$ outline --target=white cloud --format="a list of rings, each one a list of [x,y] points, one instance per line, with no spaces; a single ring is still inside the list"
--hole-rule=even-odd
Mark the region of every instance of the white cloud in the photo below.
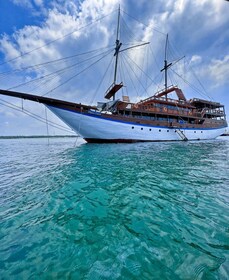
[[[34,65],[35,64],[57,58],[62,57],[62,48],[63,43],[72,46],[77,44],[76,39],[82,36],[86,36],[92,33],[94,28],[92,24],[88,29],[81,30],[81,28],[93,20],[99,18],[103,14],[107,14],[114,10],[117,6],[118,0],[107,1],[87,0],[82,2],[78,9],[71,9],[76,5],[73,0],[64,2],[62,6],[56,2],[54,2],[55,8],[49,11],[47,18],[42,24],[41,26],[26,26],[22,29],[14,33],[13,38],[6,35],[1,39],[1,50],[5,55],[7,60],[12,59],[20,54],[26,53],[43,46],[53,40],[63,37],[64,38],[56,42],[55,44],[50,45],[28,55],[23,56],[20,60],[21,66],[30,65],[32,60]],[[105,42],[107,42],[106,38],[109,34],[107,26],[103,24],[100,28],[100,30],[103,34],[105,38]],[[28,5],[32,2],[28,0],[21,1],[15,0],[15,3],[19,3],[22,5]],[[65,35],[75,31],[70,37],[65,37]],[[66,54],[70,47],[65,45]],[[42,4],[42,1],[37,0],[36,3]],[[65,6],[65,12],[60,12]]]
[[[190,62],[193,66],[193,64],[198,64],[202,61],[202,57],[198,55],[193,55],[191,58]]]
[[[19,6],[29,9],[39,8],[43,8],[44,4],[43,0],[9,0],[16,5]]]
[[[209,66],[208,71],[211,77],[215,82],[216,83],[215,86],[218,86],[222,84],[228,84],[229,82],[229,78],[228,80],[229,74],[229,54],[222,59],[214,59],[212,60],[210,65]]]
[[[30,14],[30,16],[37,17],[44,16],[46,15],[49,8],[50,6],[48,5],[52,3],[50,2],[48,2],[46,8],[43,1],[44,0],[7,0],[10,1],[17,6],[19,6],[22,8],[27,9]]]
[[[33,0],[36,6],[43,6],[43,0]]]
[[[33,7],[32,1],[30,0],[11,0],[14,4],[22,7],[31,8]]]
[[[176,0],[178,1],[174,1],[174,12],[175,10],[178,14],[182,14],[183,13],[185,8],[185,4],[188,2],[184,0]]]
[[[35,65],[65,57],[106,46],[110,40],[111,33],[109,29],[111,23],[109,18],[104,18],[103,21],[98,21],[97,24],[89,25],[87,29],[82,27],[86,26],[94,19],[95,21],[103,15],[107,15],[117,9],[119,2],[118,0],[107,1],[87,0],[76,8],[76,1],[64,1],[60,8],[60,2],[54,1],[53,9],[50,9],[44,21],[38,26],[26,26],[13,34],[13,36],[4,35],[1,41],[0,49],[5,55],[7,61],[27,52],[30,53],[10,62],[12,68],[21,68],[31,65]],[[54,79],[42,84],[39,80],[34,84],[26,84],[15,89],[14,86],[28,82],[31,78],[30,77],[36,78],[33,71],[25,72],[23,76],[11,75],[12,81],[5,80],[1,85],[2,88],[13,88],[18,91],[27,92],[40,95],[46,94],[50,89],[54,88],[58,85],[63,84],[63,86],[48,94],[56,98],[63,98],[70,101],[87,102],[92,99],[89,94],[94,95],[99,82],[99,80],[92,71],[87,83],[81,74],[81,80],[72,80],[65,85],[65,81],[69,78],[66,73],[59,75],[57,73]],[[40,68],[36,70],[37,78],[58,70],[58,65],[49,64],[44,68]],[[72,68],[71,75],[75,74],[80,71],[80,68]],[[72,63],[69,59],[68,63],[62,62],[61,68],[68,66]],[[96,85],[84,91],[84,87],[88,86],[96,81]],[[43,46],[51,41],[55,41],[55,43]],[[113,18],[118,19],[115,13]],[[71,33],[70,37],[64,35]],[[104,90],[100,91],[103,95]],[[35,49],[37,51],[30,52]]]

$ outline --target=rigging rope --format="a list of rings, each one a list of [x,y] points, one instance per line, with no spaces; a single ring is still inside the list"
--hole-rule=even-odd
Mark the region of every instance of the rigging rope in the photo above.
[[[96,90],[92,98],[90,103],[88,104],[92,104],[93,103],[99,89],[101,85],[102,84],[105,77],[110,67],[113,60],[114,60],[114,56],[112,56],[110,62],[107,67],[103,76],[99,84],[98,85]]]
[[[48,94],[58,88],[67,83],[74,78],[87,70],[94,65],[100,61],[109,54],[112,52],[110,50],[110,52],[106,54],[102,57],[96,61],[91,64],[87,67],[81,71],[69,78],[62,83],[51,90],[47,92],[42,96],[44,96]]]
[[[137,22],[145,26],[145,27],[149,27],[149,25],[147,25],[135,18],[127,13],[123,10],[122,10],[124,14],[125,14]],[[164,33],[155,28],[151,27],[152,29],[161,34],[165,36],[168,35]]]
[[[126,54],[125,54],[131,61],[132,62],[134,63],[141,72],[145,74],[145,76],[149,78],[153,84],[154,82],[156,86],[156,84],[152,78],[140,67],[137,63]]]
[[[172,69],[170,70],[173,72],[187,84],[195,91],[201,95],[203,96],[206,95],[201,92],[203,91],[201,91],[193,85],[188,81],[182,77],[182,76]],[[210,96],[209,98],[211,99]]]
[[[191,66],[188,66],[191,70],[192,73],[197,80],[200,85],[202,88],[204,92],[202,92],[203,95],[207,97],[211,100],[213,101],[214,99],[208,95],[206,90],[201,82],[198,78],[193,69]]]
[[[45,105],[45,113],[46,121],[46,125],[48,140],[48,146],[49,144],[49,131],[48,122],[47,113],[47,109]]]
[[[126,72],[128,75],[134,89],[135,89],[135,93],[136,91],[138,98],[140,96],[134,82],[133,81],[133,80],[129,72],[130,71],[126,71]],[[124,58],[123,62],[127,62],[126,58],[124,56]]]
[[[97,49],[89,51],[82,53],[77,54],[65,57],[53,60],[47,62],[41,63],[34,65],[29,65],[29,66],[16,69],[10,70],[3,72],[0,73],[0,77],[9,74],[17,72],[24,71],[29,69],[33,69],[40,68],[40,67],[48,65],[52,63],[61,62],[65,60],[72,59],[72,58],[84,55],[91,53],[100,51],[104,49],[111,48],[111,46],[107,46],[107,47]]]
[[[44,88],[49,89],[43,96],[48,94],[67,83],[87,70],[111,53],[114,50],[109,47],[103,48],[69,56],[31,66],[23,67],[19,69],[15,69],[11,71],[7,71],[0,73],[0,77],[4,77],[8,74],[32,69],[36,71],[38,69],[46,66],[51,64],[65,62],[70,59],[84,55],[97,52],[104,49],[107,50],[100,54],[96,54],[91,57],[81,61],[77,61],[77,62],[53,72],[20,84],[13,87],[7,88],[10,90],[27,85],[29,86],[33,86],[33,90],[39,89],[40,90]],[[135,77],[141,86],[148,95],[147,91],[152,84],[156,84],[155,81],[158,78],[159,74],[153,79],[138,65],[136,63],[131,57],[124,53],[123,59],[126,60],[121,63],[127,65],[132,71]],[[87,27],[105,18],[118,10],[116,9],[110,13],[99,18],[69,33],[64,35],[30,51],[23,53],[19,56],[11,59],[0,64],[1,65],[15,60],[31,53],[55,42],[71,35],[75,32],[82,30]],[[67,71],[69,71],[68,74],[72,74],[75,66],[79,66],[102,55],[104,55],[80,71],[66,79],[62,83],[58,84],[59,80],[59,76],[63,80]],[[135,35],[126,23],[122,15],[121,20],[123,24],[123,29],[120,29],[120,38],[125,32],[130,39],[135,39]],[[145,87],[140,80],[134,68],[130,66],[130,61],[141,71],[140,75],[143,80],[143,73],[146,77],[147,84],[149,78],[151,84]],[[212,98],[206,94],[202,92],[197,88],[192,85],[180,75],[172,69],[170,70],[174,73],[197,92],[202,95],[206,95],[210,99]],[[102,83],[103,82],[113,60],[111,60],[98,86],[92,99],[92,103]],[[172,58],[177,52],[172,46],[169,40],[168,43],[168,50]],[[149,28],[149,25],[147,25],[122,10],[122,12],[130,18],[143,25]],[[194,70],[190,67],[195,77],[198,81],[203,90],[206,92],[203,86],[193,71]],[[154,59],[159,69],[156,57],[150,45],[150,49]],[[135,90],[138,96],[138,91],[137,91],[129,72],[127,72]],[[165,36],[167,35],[155,28],[151,27],[155,31]],[[170,74],[168,78],[172,81]],[[119,66],[120,70],[122,70]]]
[[[29,111],[24,108],[21,111],[21,107],[18,106],[12,103],[6,101],[2,99],[0,99],[0,104],[7,107],[23,113],[41,122],[46,124],[47,123],[45,118],[42,117]],[[52,121],[48,120],[48,124],[53,127],[70,133],[75,133],[74,131],[70,130],[63,126],[59,124]]]
[[[143,89],[146,93],[148,96],[148,93],[146,89],[142,83],[139,79],[138,75],[136,73],[136,71],[135,73],[133,66],[131,69],[130,64],[130,63],[127,59],[126,61],[129,67],[132,71],[135,77],[138,81],[140,85],[141,85]],[[126,54],[125,55],[129,58]]]
[[[42,48],[60,40],[69,36],[76,32],[77,32],[84,29],[97,22],[102,20],[103,19],[107,17],[116,11],[118,9],[114,10],[110,13],[99,18],[98,18],[84,26],[77,29],[71,32],[64,35],[63,36],[53,40],[43,45],[25,53],[23,53],[19,56],[13,58],[2,63],[0,63],[0,66],[10,62],[15,61],[15,60],[31,53]]]
[[[107,51],[101,54],[98,54],[83,61],[77,62],[69,66],[65,67],[61,69],[48,74],[34,79],[27,82],[22,83],[18,85],[7,89],[7,90],[11,90],[19,87],[33,83],[37,81],[39,81],[48,77],[51,79],[61,73],[76,66],[77,65],[79,65],[85,62],[95,58],[99,56],[100,56],[105,53],[105,56],[108,53],[110,53],[110,50]],[[46,92],[45,96],[47,94]]]

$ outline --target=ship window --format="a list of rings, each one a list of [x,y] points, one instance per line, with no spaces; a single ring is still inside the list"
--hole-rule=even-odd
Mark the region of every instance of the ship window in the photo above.
[[[133,129],[134,129],[133,125],[132,128]]]
[[[151,128],[148,130],[151,131]]]
[[[193,132],[196,133],[196,131]]]
[[[140,129],[143,130],[143,128]]]
[[[161,132],[161,129],[159,129],[159,132]]]
[[[166,131],[169,132],[169,130]]]
[[[203,131],[200,132],[203,133]]]

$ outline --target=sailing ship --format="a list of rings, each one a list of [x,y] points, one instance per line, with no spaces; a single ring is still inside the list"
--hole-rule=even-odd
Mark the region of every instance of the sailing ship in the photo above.
[[[0,94],[41,103],[43,104],[66,124],[89,143],[125,143],[149,141],[183,141],[194,140],[213,139],[224,133],[227,125],[224,105],[217,102],[196,98],[187,100],[181,88],[175,85],[168,85],[168,69],[173,65],[167,61],[167,49],[168,37],[166,38],[164,66],[162,70],[164,73],[164,88],[158,91],[148,98],[135,102],[130,102],[129,96],[122,96],[122,100],[116,98],[120,89],[124,87],[124,82],[117,82],[117,74],[119,54],[123,51],[119,36],[120,16],[120,7],[118,13],[118,21],[115,47],[114,52],[115,61],[113,82],[104,95],[106,102],[100,102],[95,106],[72,102],[10,90],[1,89]]]

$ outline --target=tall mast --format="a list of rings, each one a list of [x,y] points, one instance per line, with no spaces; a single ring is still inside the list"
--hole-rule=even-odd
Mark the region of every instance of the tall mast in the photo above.
[[[167,59],[167,55],[168,41],[168,33],[166,37],[165,52],[165,58],[164,62],[165,76],[165,89],[166,91],[168,86],[167,85],[167,72],[168,66]]]
[[[116,43],[114,55],[115,57],[114,79],[112,84],[105,93],[105,96],[103,96],[107,99],[110,99],[112,96],[114,101],[116,92],[120,90],[123,86],[123,84],[122,82],[118,84],[116,82],[117,78],[118,62],[119,53],[133,48],[139,47],[150,43],[148,42],[142,43],[137,45],[128,47],[121,50],[120,49],[122,45],[122,44],[119,39],[120,29],[120,6],[119,4],[118,13],[117,29],[116,34],[116,40],[115,45]]]
[[[161,72],[164,71],[165,71],[165,82],[164,87],[165,85],[165,90],[166,92],[168,88],[167,79],[167,74],[168,68],[173,64],[171,63],[168,64],[167,58],[168,42],[168,33],[166,37],[165,50],[165,56],[164,63],[164,67],[161,71]],[[167,93],[166,95],[166,100],[167,98]]]
[[[120,6],[119,4],[118,13],[118,20],[117,27],[116,40],[116,44],[114,56],[116,57],[115,62],[114,79],[114,84],[116,84],[117,74],[118,58],[120,48],[122,44],[121,42],[120,44],[119,38],[120,22]],[[115,95],[113,95],[113,100],[115,100]]]

